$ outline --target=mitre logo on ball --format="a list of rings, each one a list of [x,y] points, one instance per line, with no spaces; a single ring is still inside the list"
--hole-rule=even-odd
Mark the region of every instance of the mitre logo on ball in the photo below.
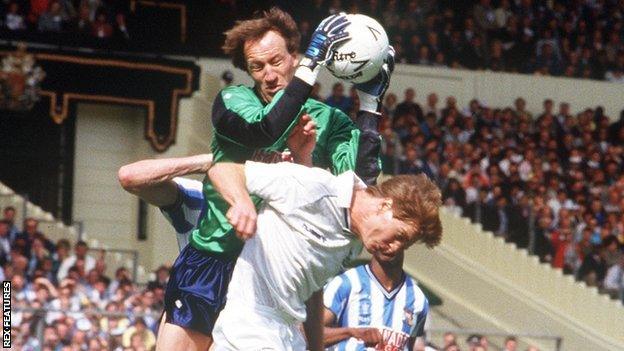
[[[328,70],[337,78],[354,83],[360,83],[365,82],[375,77],[383,64],[388,52],[389,43],[386,32],[382,26],[373,18],[359,14],[350,14],[346,16],[351,23],[344,30],[349,33],[350,39],[333,51],[331,58],[327,65]]]

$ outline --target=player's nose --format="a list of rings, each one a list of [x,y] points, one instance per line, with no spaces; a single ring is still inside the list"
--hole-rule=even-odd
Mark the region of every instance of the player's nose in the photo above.
[[[264,79],[267,83],[274,83],[278,78],[277,72],[272,68],[271,67],[267,67],[265,72]]]

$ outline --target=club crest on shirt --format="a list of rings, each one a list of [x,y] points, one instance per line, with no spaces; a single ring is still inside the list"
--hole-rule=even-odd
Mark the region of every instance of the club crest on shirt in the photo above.
[[[370,296],[366,295],[364,295],[360,300],[359,308],[358,323],[360,325],[370,325],[371,319],[371,301]]]
[[[409,326],[411,326],[410,327],[414,325],[414,315],[413,310],[406,307],[404,309],[404,317],[403,322]]]

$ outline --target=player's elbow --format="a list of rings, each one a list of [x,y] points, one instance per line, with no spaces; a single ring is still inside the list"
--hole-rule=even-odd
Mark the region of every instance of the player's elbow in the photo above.
[[[120,167],[117,174],[118,180],[123,189],[129,192],[134,192],[136,185],[136,178],[133,171],[130,165],[127,165]]]

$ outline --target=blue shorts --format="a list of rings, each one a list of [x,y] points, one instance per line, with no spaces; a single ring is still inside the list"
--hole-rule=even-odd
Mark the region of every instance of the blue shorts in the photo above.
[[[172,268],[165,294],[165,302],[166,322],[174,324],[184,328],[193,330],[210,336],[219,312],[224,307],[228,285],[236,260],[235,258],[227,258],[200,251],[189,244],[181,251]]]

